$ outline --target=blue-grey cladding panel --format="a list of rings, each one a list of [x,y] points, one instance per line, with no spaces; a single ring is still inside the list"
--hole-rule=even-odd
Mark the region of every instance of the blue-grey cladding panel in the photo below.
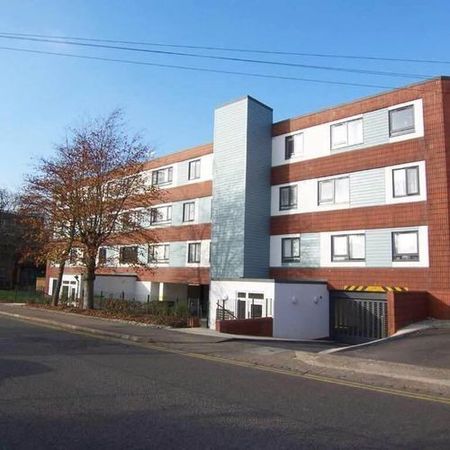
[[[391,267],[392,265],[391,231],[388,229],[375,229],[366,231],[366,267]]]
[[[246,176],[245,225],[244,260],[244,278],[264,278],[269,276],[270,256],[270,238],[271,172],[271,160],[272,154],[271,150],[272,140],[271,134],[272,122],[272,110],[249,98],[248,109],[247,148],[247,172]]]
[[[385,170],[381,168],[379,169],[375,169],[357,172],[350,174],[350,204],[361,206],[375,204],[385,204]]]
[[[169,267],[184,267],[186,264],[186,257],[187,259],[186,250],[186,242],[170,242],[169,257]]]
[[[246,160],[247,122],[247,98],[217,109],[215,113],[214,134],[213,183],[211,254],[211,278],[239,278],[244,276],[244,251],[245,202]]]

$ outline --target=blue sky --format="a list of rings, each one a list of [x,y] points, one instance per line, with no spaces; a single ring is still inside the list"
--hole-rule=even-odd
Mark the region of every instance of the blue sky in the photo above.
[[[0,49],[0,185],[15,189],[19,187],[25,173],[30,171],[37,157],[53,153],[53,146],[63,138],[67,126],[79,122],[83,117],[105,114],[117,107],[124,108],[131,129],[142,132],[147,142],[153,146],[158,156],[195,145],[212,141],[213,111],[218,105],[248,94],[273,107],[275,121],[376,93],[384,89],[319,84],[186,71],[11,52]],[[0,0],[0,32],[48,34],[193,45],[217,46],[304,52],[450,60],[448,45],[450,38],[450,2],[398,0],[358,1],[343,0],[329,1],[184,0],[174,1],[53,0]],[[72,47],[65,45],[20,42],[0,39],[0,46],[6,46],[174,64],[391,86],[400,86],[419,80],[415,78],[397,78],[296,68],[201,60],[191,58]],[[300,63],[433,75],[450,73],[450,64],[421,64],[314,58],[310,57],[240,54],[245,57]]]

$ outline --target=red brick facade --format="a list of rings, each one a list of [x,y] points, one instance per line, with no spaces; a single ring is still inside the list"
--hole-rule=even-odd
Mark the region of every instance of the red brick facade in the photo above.
[[[273,127],[273,134],[277,135],[405,102],[419,98],[423,98],[424,126],[424,137],[396,143],[382,145],[368,149],[353,151],[272,168],[272,184],[277,184],[410,162],[420,160],[426,160],[427,201],[400,205],[394,205],[272,217],[271,234],[280,234],[374,228],[383,228],[427,225],[429,237],[429,268],[322,268],[314,269],[292,268],[271,268],[271,276],[280,279],[325,279],[331,289],[341,289],[346,285],[366,285],[370,284],[404,286],[414,290],[433,292],[429,312],[436,317],[449,317],[450,281],[450,210],[449,206],[450,184],[450,80],[440,78],[422,84],[373,97],[317,113],[277,123]]]

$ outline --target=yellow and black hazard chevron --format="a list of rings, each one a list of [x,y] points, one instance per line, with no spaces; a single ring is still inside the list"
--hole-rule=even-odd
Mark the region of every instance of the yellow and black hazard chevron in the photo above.
[[[358,285],[346,285],[343,289],[347,291],[360,292],[401,292],[408,291],[408,287],[394,286],[371,285],[364,286]]]

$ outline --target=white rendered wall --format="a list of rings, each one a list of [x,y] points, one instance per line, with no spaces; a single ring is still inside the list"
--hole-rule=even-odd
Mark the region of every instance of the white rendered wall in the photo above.
[[[326,284],[282,283],[275,283],[275,294],[273,324],[273,336],[276,337],[294,339],[317,339],[329,336],[329,294]]]
[[[221,306],[223,304],[223,300],[225,300],[225,308],[236,314],[235,307],[238,292],[255,293],[263,294],[265,299],[272,299],[272,304],[274,297],[274,280],[229,280],[223,281],[211,280],[210,286],[209,305],[209,327],[215,329],[217,301],[219,301]]]
[[[136,294],[136,276],[119,276],[97,275],[95,280],[94,287],[95,296],[102,294],[106,298],[111,296],[114,298],[118,299],[122,297],[122,292],[126,300],[132,300]]]

